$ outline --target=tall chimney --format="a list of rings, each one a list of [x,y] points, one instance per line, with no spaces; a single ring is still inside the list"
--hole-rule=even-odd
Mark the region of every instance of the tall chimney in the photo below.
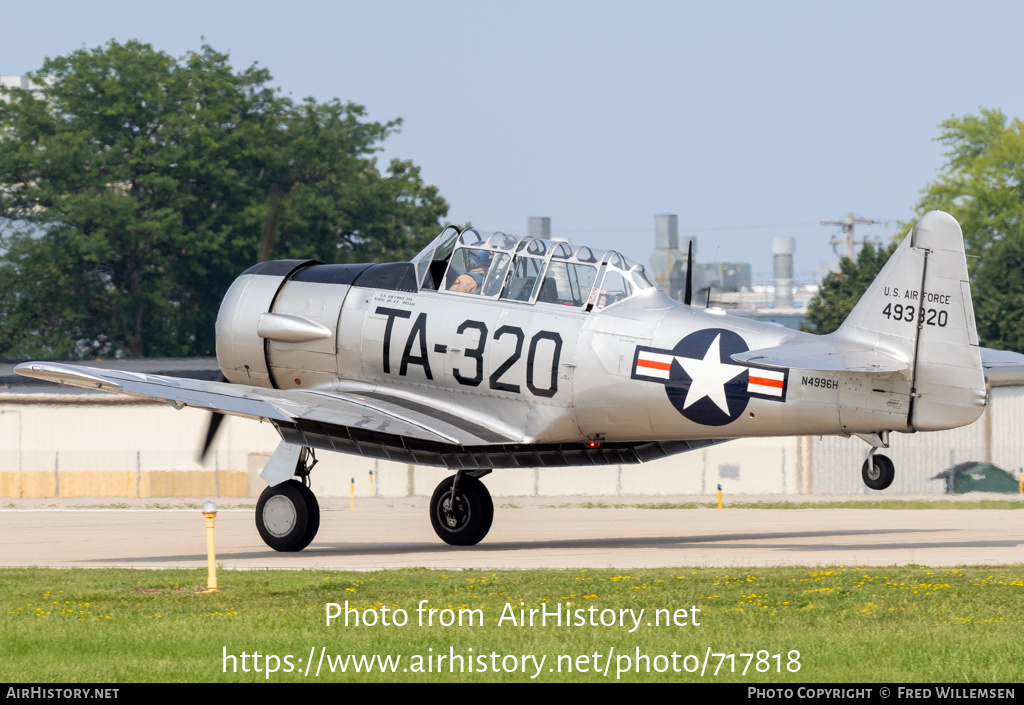
[[[678,216],[674,214],[655,215],[655,245],[649,261],[651,272],[654,276],[656,283],[670,296],[678,299],[681,295],[680,284],[672,279],[678,279],[678,274],[684,259],[679,249],[678,222]]]
[[[793,255],[795,248],[795,237],[775,237],[772,242],[774,286],[774,296],[773,307],[778,308],[793,308],[793,295],[792,291],[793,279]]]
[[[528,236],[539,239],[550,239],[550,225],[551,221],[550,217],[528,217]]]
[[[655,250],[678,250],[678,216],[673,214],[655,215]]]

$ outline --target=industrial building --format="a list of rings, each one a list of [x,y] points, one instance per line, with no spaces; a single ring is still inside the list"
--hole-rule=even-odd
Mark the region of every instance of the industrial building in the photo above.
[[[700,262],[696,237],[686,236],[680,237],[678,233],[678,216],[673,214],[655,215],[655,242],[648,268],[657,283],[672,298],[682,301],[685,282],[687,255],[692,252],[692,300],[694,304],[721,308],[730,314],[761,321],[774,323],[793,329],[799,329],[804,319],[807,305],[818,289],[817,285],[796,286],[794,282],[793,258],[795,247],[795,237],[777,237],[772,240],[773,274],[772,286],[752,285],[751,264],[743,262]]]
[[[31,81],[28,76],[22,75],[0,75],[0,88],[19,88],[25,90],[38,90],[39,86]],[[5,99],[1,95],[0,100]]]

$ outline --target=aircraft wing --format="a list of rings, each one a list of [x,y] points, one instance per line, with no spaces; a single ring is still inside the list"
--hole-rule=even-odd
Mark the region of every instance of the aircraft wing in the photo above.
[[[236,384],[145,374],[47,362],[30,362],[17,365],[14,370],[21,375],[67,385],[165,401],[177,407],[191,406],[232,415],[290,424],[305,421],[383,433],[437,443],[471,446],[511,442],[509,438],[474,422],[409,401],[379,394],[342,393],[313,390],[275,390]]]
[[[865,347],[861,347],[845,341],[837,342],[826,340],[816,340],[809,342],[801,342],[793,344],[738,353],[731,356],[735,361],[773,368],[792,368],[829,371],[887,372],[906,370],[910,367],[907,362],[877,350]]]

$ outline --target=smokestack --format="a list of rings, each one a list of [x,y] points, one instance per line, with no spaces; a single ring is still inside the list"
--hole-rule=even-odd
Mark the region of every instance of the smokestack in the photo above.
[[[773,307],[778,308],[793,308],[792,286],[793,282],[793,255],[795,248],[795,237],[775,237],[772,242],[774,285],[774,298]]]
[[[540,239],[550,239],[550,224],[551,220],[550,217],[528,217],[528,236]]]
[[[679,250],[678,221],[678,216],[674,214],[655,215],[655,245],[649,261],[651,271],[658,286],[670,296],[681,300],[683,293],[682,289],[683,285],[685,255]]]
[[[655,215],[655,250],[678,250],[678,216],[673,214]]]

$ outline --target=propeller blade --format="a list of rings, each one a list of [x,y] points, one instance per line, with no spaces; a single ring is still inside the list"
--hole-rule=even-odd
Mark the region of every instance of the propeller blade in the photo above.
[[[275,232],[278,220],[282,209],[284,194],[276,184],[270,186],[268,215],[263,228],[259,244],[258,262],[269,261],[275,242]],[[199,461],[204,462],[223,420],[225,415],[219,412],[212,412],[209,421],[204,441],[198,454]],[[228,380],[221,374],[218,381],[227,382]]]
[[[204,441],[198,454],[198,461],[204,462],[209,450],[224,419],[225,415],[220,412],[212,412],[210,418],[207,428]],[[221,382],[228,382],[222,373],[217,381]]]
[[[201,462],[205,461],[208,452],[214,440],[218,430],[224,418],[224,414],[219,412],[212,412],[203,444],[198,457]]]
[[[688,248],[686,274],[684,292],[684,305],[691,305],[692,293],[692,254],[693,242],[691,238],[688,242]]]

